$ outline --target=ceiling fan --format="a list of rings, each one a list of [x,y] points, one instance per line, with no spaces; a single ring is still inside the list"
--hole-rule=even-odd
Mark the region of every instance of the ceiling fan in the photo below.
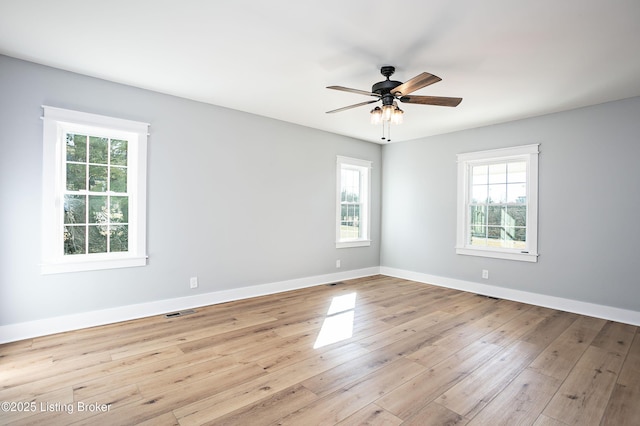
[[[371,112],[372,123],[387,122],[401,122],[402,115],[403,111],[398,108],[396,100],[404,103],[456,107],[462,100],[462,98],[430,96],[423,96],[409,95],[413,92],[422,88],[441,81],[441,78],[426,72],[424,72],[403,83],[398,81],[390,80],[389,77],[395,73],[395,67],[391,66],[382,66],[380,72],[387,79],[374,84],[370,92],[341,86],[327,86],[328,89],[338,90],[375,97],[376,99],[363,102],[329,111],[326,113],[334,113],[339,112],[380,101],[382,101],[382,108],[378,107],[374,108]]]

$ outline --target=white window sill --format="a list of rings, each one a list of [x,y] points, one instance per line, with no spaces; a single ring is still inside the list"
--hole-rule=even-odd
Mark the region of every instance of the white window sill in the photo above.
[[[50,274],[74,272],[109,269],[145,266],[148,257],[128,257],[107,259],[103,258],[68,259],[66,258],[58,262],[41,263],[41,274]]]
[[[538,254],[536,253],[526,253],[509,250],[487,249],[462,247],[456,247],[456,254],[467,255],[485,257],[529,262],[537,262]]]
[[[344,248],[357,247],[370,246],[371,244],[371,240],[353,240],[351,241],[340,241],[336,242],[336,248]]]

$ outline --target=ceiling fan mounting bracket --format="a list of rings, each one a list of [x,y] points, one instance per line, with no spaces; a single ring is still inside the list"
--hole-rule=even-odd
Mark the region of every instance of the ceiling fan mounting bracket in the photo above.
[[[395,73],[395,67],[393,66],[382,66],[380,71],[382,75],[389,79],[389,77]]]

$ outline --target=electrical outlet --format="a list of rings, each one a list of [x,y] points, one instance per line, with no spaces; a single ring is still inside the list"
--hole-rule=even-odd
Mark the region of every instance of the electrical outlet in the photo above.
[[[192,288],[193,289],[198,287],[198,278],[196,277],[191,277],[190,280],[190,288]]]
[[[340,268],[341,266],[341,260],[336,260],[336,268]]]
[[[488,279],[489,277],[489,271],[485,269],[483,270],[482,271],[482,278],[484,279]]]

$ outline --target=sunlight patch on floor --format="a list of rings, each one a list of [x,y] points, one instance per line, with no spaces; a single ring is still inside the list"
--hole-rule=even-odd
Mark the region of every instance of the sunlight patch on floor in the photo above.
[[[328,310],[327,315],[313,347],[316,349],[334,343],[350,338],[353,334],[354,312],[356,297],[356,292],[334,297]]]

